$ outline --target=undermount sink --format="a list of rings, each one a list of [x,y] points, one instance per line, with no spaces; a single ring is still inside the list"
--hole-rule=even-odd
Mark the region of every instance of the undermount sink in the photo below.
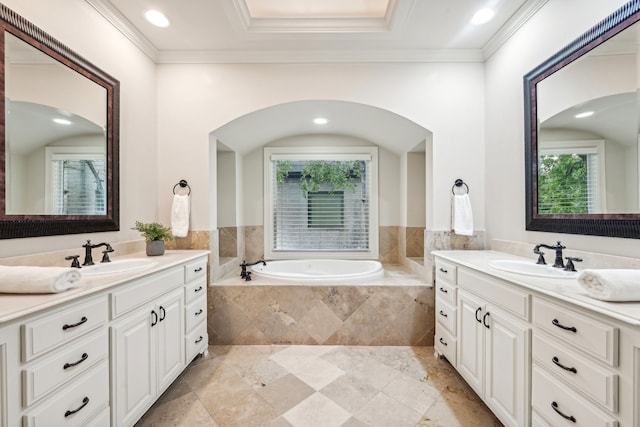
[[[86,267],[81,268],[80,271],[83,276],[91,276],[122,273],[150,268],[158,264],[158,262],[150,259],[140,258],[133,258],[131,259],[117,260],[107,263],[101,263]]]
[[[489,266],[496,269],[512,273],[549,278],[560,278],[567,279],[576,278],[579,273],[575,271],[566,271],[562,268],[558,268],[548,265],[541,265],[537,264],[533,261],[509,260],[495,260],[489,262]]]

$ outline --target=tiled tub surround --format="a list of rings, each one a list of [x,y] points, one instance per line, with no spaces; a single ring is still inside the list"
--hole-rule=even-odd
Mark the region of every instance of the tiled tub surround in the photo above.
[[[423,281],[399,267],[385,266],[385,276],[372,282],[351,284],[303,286],[288,284],[257,277],[248,282],[234,276],[212,284],[208,294],[209,326],[208,331],[211,345],[247,344],[399,345],[432,345],[434,332],[434,300],[433,289]]]

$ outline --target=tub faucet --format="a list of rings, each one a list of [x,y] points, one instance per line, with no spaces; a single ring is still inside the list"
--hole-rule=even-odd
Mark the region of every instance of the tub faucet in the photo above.
[[[251,272],[247,272],[246,268],[250,266],[252,266],[261,263],[265,266],[266,266],[266,262],[263,260],[259,260],[255,262],[246,264],[246,260],[243,260],[242,264],[240,264],[241,270],[241,272],[240,277],[248,281],[252,280],[251,277]]]
[[[560,268],[564,268],[564,266],[562,250],[566,248],[566,246],[563,246],[560,241],[557,241],[557,244],[552,246],[544,244],[538,244],[534,247],[533,252],[539,255],[537,264],[546,264],[544,257],[543,258],[544,253],[540,251],[540,247],[542,247],[550,249],[555,250],[555,259],[553,267]]]
[[[92,249],[105,246],[105,251],[103,251],[103,257],[101,262],[111,262],[107,254],[114,251],[109,243],[104,242],[97,244],[91,244],[91,240],[87,240],[86,244],[82,245],[85,249],[85,257],[84,261],[82,265],[87,266],[94,265],[92,254]]]

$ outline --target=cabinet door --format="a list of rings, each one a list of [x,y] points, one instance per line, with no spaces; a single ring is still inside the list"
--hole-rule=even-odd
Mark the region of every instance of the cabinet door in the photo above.
[[[472,388],[482,397],[483,390],[484,334],[484,328],[482,324],[482,318],[485,313],[484,309],[485,303],[480,299],[460,290],[458,293],[458,332],[457,369]]]
[[[185,352],[184,339],[185,335],[184,314],[184,297],[182,288],[170,294],[159,302],[157,306],[157,311],[159,315],[159,319],[158,323],[154,328],[158,336],[157,358],[158,370],[158,395],[175,380],[185,366]]]
[[[529,378],[531,329],[513,317],[488,304],[486,317],[484,322],[485,330],[485,375],[484,398],[487,404],[506,425],[513,426],[521,426],[528,425]]]
[[[156,340],[155,331],[158,321],[158,315],[153,306],[147,306],[139,309],[111,328],[112,356],[112,382],[115,386],[112,390],[112,402],[115,402],[113,410],[113,419],[114,425],[133,425],[156,398]]]

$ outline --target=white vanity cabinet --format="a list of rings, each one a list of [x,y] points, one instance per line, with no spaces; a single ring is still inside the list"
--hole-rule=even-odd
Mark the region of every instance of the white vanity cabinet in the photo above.
[[[434,341],[434,345],[436,352],[446,357],[453,366],[456,366],[457,360],[457,324],[458,320],[457,309],[457,267],[453,264],[440,260],[436,260],[436,287],[435,294],[436,324]]]
[[[1,317],[0,330],[0,427],[60,426],[117,427],[132,426],[178,376],[197,354],[207,352],[207,251],[176,251],[159,259],[159,267],[128,280],[121,275],[91,278],[70,298],[71,294],[0,296]],[[197,334],[198,342],[191,345],[187,337]],[[6,307],[16,307],[16,315],[12,317]]]
[[[618,426],[619,402],[620,393],[619,382],[621,375],[619,360],[619,342],[620,328],[606,318],[586,311],[567,307],[541,297],[534,297],[533,306],[533,315],[534,330],[533,353],[532,408],[539,416],[551,425],[555,425],[569,422],[577,426]]]
[[[458,267],[458,330],[457,369],[465,379],[505,425],[514,426],[529,425],[529,412],[528,407],[529,395],[530,343],[531,328],[528,322],[528,295],[510,288],[499,280],[486,275]]]

